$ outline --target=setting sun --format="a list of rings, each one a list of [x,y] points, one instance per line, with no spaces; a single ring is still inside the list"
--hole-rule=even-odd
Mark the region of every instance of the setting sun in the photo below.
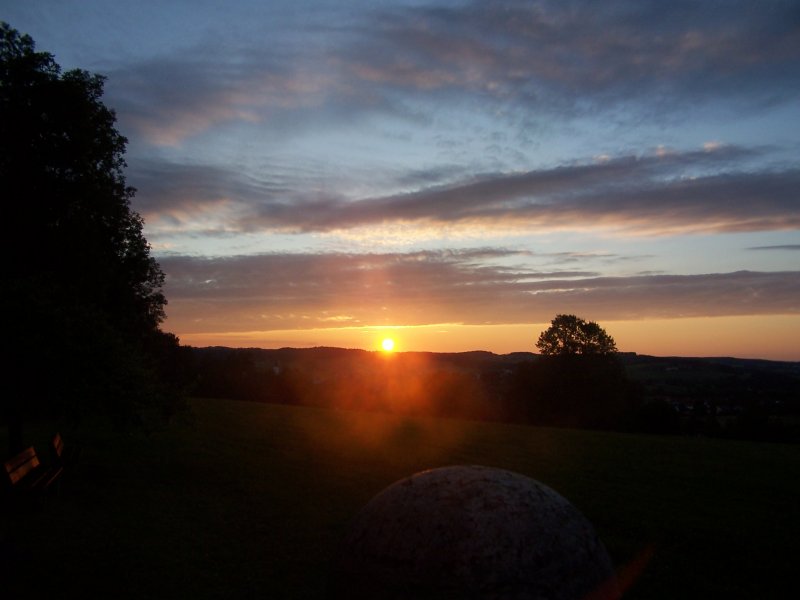
[[[383,351],[387,352],[391,352],[394,350],[395,344],[394,340],[390,338],[386,338],[382,340],[381,345]]]

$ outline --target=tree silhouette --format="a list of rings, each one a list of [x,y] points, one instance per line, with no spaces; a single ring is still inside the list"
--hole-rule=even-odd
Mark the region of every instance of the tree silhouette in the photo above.
[[[542,332],[536,344],[541,354],[548,356],[567,355],[607,355],[616,353],[617,349],[613,338],[595,322],[588,322],[574,315],[559,314],[552,320],[549,328]]]
[[[541,354],[535,360],[520,363],[510,377],[507,396],[511,411],[519,418],[536,424],[609,429],[625,429],[629,427],[639,401],[638,391],[628,378],[625,368],[618,359],[614,340],[596,323],[586,321],[574,315],[559,314],[552,321],[550,327],[541,334],[536,344]]]
[[[135,190],[127,186],[124,175],[126,139],[115,128],[116,114],[102,103],[104,77],[81,70],[62,71],[50,53],[36,51],[34,41],[2,22],[0,29],[0,170],[6,228],[3,237],[3,328],[12,345],[14,358],[6,364],[5,384],[9,387],[6,410],[14,437],[18,437],[22,412],[68,412],[102,404],[119,418],[128,418],[135,403],[150,402],[165,390],[157,370],[158,355],[177,350],[177,339],[158,330],[165,315],[164,276],[142,232],[143,220],[129,205]]]
[[[533,360],[520,363],[513,371],[510,377],[507,398],[512,412],[517,418],[534,424],[607,429],[628,429],[640,401],[638,390],[628,377],[626,370],[615,354],[560,355],[540,356]]]

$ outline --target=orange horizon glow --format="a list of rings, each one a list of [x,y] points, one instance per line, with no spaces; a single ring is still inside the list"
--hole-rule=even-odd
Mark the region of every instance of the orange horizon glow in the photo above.
[[[535,341],[549,323],[485,325],[443,324],[402,326],[374,326],[316,329],[225,332],[176,332],[182,344],[196,346],[262,347],[266,348],[326,346],[370,350],[382,347],[383,340],[392,339],[395,351],[401,346],[404,351],[461,352],[481,350],[502,354],[514,352],[535,352]],[[789,361],[800,361],[800,315],[770,315],[766,316],[702,317],[598,322],[614,338],[620,351],[655,356],[724,356]],[[582,317],[593,321],[591,314]]]

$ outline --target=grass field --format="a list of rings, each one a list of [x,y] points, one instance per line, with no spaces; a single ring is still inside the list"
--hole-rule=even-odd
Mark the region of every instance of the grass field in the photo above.
[[[339,538],[360,507],[391,482],[423,469],[452,464],[480,464],[506,468],[538,479],[571,500],[595,525],[625,581],[632,582],[624,598],[790,598],[797,565],[797,540],[800,535],[800,446],[563,430],[453,420],[409,419],[385,415],[227,401],[194,399],[191,417],[155,434],[121,435],[90,427],[65,432],[66,443],[82,441],[82,462],[65,478],[59,497],[50,499],[44,509],[16,519],[4,512],[2,523],[2,598],[68,597],[157,598],[321,598]],[[29,430],[30,442],[45,450],[49,429]]]

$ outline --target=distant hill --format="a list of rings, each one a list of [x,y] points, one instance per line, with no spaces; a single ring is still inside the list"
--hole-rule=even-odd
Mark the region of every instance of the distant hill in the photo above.
[[[762,359],[746,359],[727,357],[662,357],[638,354],[631,352],[622,352],[618,355],[626,366],[639,367],[644,365],[662,367],[666,369],[675,368],[685,369],[689,368],[716,369],[720,367],[758,372],[768,372],[800,377],[800,362],[766,360]],[[220,346],[210,347],[190,347],[193,353],[199,356],[222,356],[238,353],[248,354],[266,360],[289,361],[349,360],[367,357],[385,357],[384,352],[330,347],[295,348],[287,347],[276,349],[250,348],[235,348]],[[466,365],[471,364],[516,364],[523,361],[536,360],[539,355],[531,352],[516,352],[505,354],[497,354],[487,351],[476,350],[472,351],[446,353],[436,352],[398,352],[391,355],[392,358],[415,357],[424,357],[435,362]]]
[[[800,362],[791,362],[723,357],[697,358],[675,357],[658,357],[623,353],[621,357],[630,377],[642,385],[647,399],[663,399],[685,407],[699,403],[703,403],[719,411],[738,412],[757,403],[765,405],[770,413],[800,412]]]
[[[198,358],[222,358],[236,356],[247,356],[258,362],[269,362],[282,366],[295,366],[301,364],[307,365],[325,363],[349,363],[361,361],[390,360],[402,363],[410,363],[457,367],[466,369],[510,365],[529,360],[535,360],[537,355],[532,353],[522,352],[500,355],[485,351],[472,351],[452,353],[420,352],[398,352],[387,355],[383,352],[331,347],[293,348],[267,349],[253,348],[205,347],[201,348],[191,347],[192,351]]]
[[[660,357],[620,352],[619,357],[631,379],[640,386],[644,400],[665,400],[685,410],[701,402],[714,410],[737,412],[754,403],[766,404],[771,412],[800,413],[800,362],[790,362],[722,357]],[[417,372],[439,370],[472,374],[486,378],[490,375],[498,380],[521,363],[536,361],[540,355],[528,352],[500,354],[484,351],[446,353],[426,352],[400,352],[387,355],[381,352],[331,347],[267,349],[255,348],[204,347],[191,349],[208,381],[209,373],[218,375],[216,395],[243,382],[233,380],[245,377],[245,372],[280,373],[291,371],[322,379],[334,372],[361,373],[384,367],[388,360],[399,369],[406,368]]]
[[[482,351],[462,352],[384,352],[325,347],[276,349],[209,347],[190,349],[195,365],[196,395],[285,404],[298,404],[492,420],[540,422],[545,417],[532,415],[531,406],[557,405],[571,406],[556,399],[570,392],[585,412],[592,407],[610,405],[617,392],[622,393],[629,404],[628,417],[617,420],[614,428],[640,431],[699,433],[761,439],[800,439],[800,363],[723,357],[699,358],[649,356],[626,352],[618,355],[625,372],[613,390],[591,384],[580,393],[563,391],[576,389],[572,382],[585,381],[589,371],[584,367],[562,369],[543,389],[536,386],[548,376],[541,356],[526,351],[503,354]],[[613,372],[602,366],[592,377],[602,377]],[[578,414],[578,408],[567,408],[567,414]]]

